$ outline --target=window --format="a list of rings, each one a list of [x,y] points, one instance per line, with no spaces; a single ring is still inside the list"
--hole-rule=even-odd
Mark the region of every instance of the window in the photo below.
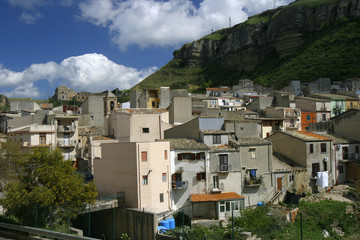
[[[344,167],[342,166],[338,166],[338,169],[339,173],[344,173]]]
[[[195,160],[195,156],[197,156],[193,153],[180,153],[182,154],[178,154],[178,160]]]
[[[255,159],[256,157],[256,149],[255,148],[251,148],[249,149],[250,157],[251,159]]]
[[[218,189],[219,187],[219,181],[218,176],[213,176],[213,189]]]
[[[148,185],[148,176],[147,175],[143,175],[142,177],[142,181],[143,185]]]
[[[324,112],[322,115],[322,121],[326,121],[326,114]]]
[[[206,179],[206,175],[205,172],[201,172],[197,173],[196,177],[198,181],[205,180]]]
[[[162,173],[162,182],[167,182],[167,174],[166,173]]]
[[[256,180],[257,179],[257,175],[256,171],[258,170],[254,169],[251,169],[253,170],[248,170],[249,175],[249,179],[252,180]]]
[[[155,103],[156,102],[152,101],[152,107],[155,107]]]
[[[141,161],[146,162],[147,160],[147,153],[148,152],[144,151],[142,152],[141,153]]]
[[[314,153],[314,145],[312,144],[310,144],[310,150],[309,151],[311,154]]]
[[[167,150],[164,150],[164,159],[167,160],[168,158],[168,154]]]
[[[142,128],[142,133],[149,133],[149,128]]]
[[[294,180],[294,175],[289,175],[289,182],[293,182]]]
[[[355,146],[355,153],[359,153],[359,146]]]
[[[39,137],[39,144],[42,145],[46,145],[46,134],[40,134]]]
[[[196,159],[200,160],[201,159],[205,159],[205,152],[198,152],[200,153],[196,153]]]
[[[326,153],[327,151],[326,147],[326,143],[321,143],[321,153]]]
[[[220,144],[221,142],[221,135],[213,135],[213,144]]]
[[[306,120],[308,121],[312,120],[311,119],[310,115],[306,115]]]
[[[317,172],[321,171],[320,170],[320,164],[318,163],[313,163],[312,166],[312,176],[313,178],[317,177]]]
[[[349,159],[348,148],[349,147],[342,147],[342,151],[343,159]]]
[[[228,155],[219,155],[219,161],[220,167],[220,171],[229,171],[228,159]]]
[[[324,170],[325,171],[327,171],[327,162],[325,161],[323,162]]]
[[[160,203],[164,202],[164,194],[162,193],[160,193]]]

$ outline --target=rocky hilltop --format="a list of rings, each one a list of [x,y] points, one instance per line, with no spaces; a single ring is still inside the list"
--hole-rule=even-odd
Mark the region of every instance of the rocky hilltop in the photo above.
[[[360,0],[320,1],[327,4],[311,7],[311,1],[303,0],[299,0],[285,7],[267,11],[252,17],[246,23],[237,25],[230,29],[226,29],[212,34],[222,34],[221,40],[214,40],[209,36],[205,37],[190,44],[185,45],[175,54],[174,58],[182,60],[185,67],[197,67],[202,66],[213,60],[219,60],[223,65],[240,69],[253,70],[260,63],[265,60],[267,55],[276,53],[281,57],[291,54],[299,48],[303,43],[306,36],[320,31],[325,27],[331,25],[345,17],[356,16],[360,16]],[[309,5],[304,3],[309,1]]]
[[[305,51],[304,46],[308,47],[317,39],[324,36],[317,35],[345,20],[350,20],[359,23],[360,9],[360,0],[298,0],[288,5],[267,11],[251,17],[245,22],[226,29],[222,29],[191,43],[186,44],[179,50],[174,51],[174,59],[152,76],[145,80],[140,86],[146,87],[148,82],[153,82],[154,77],[159,78],[161,75],[171,83],[173,77],[179,73],[173,69],[183,69],[182,75],[188,78],[186,81],[194,84],[206,81],[204,78],[208,78],[211,73],[208,68],[215,64],[217,68],[222,68],[221,71],[236,73],[232,78],[238,78],[244,76],[263,79],[268,72],[254,73],[262,64],[269,65],[269,61],[276,61],[276,67],[291,59],[295,53],[301,54]],[[190,74],[189,69],[198,69]],[[209,84],[217,82],[214,78]],[[319,36],[315,39],[311,39],[314,35]],[[339,30],[333,29],[335,34]],[[328,45],[328,43],[320,43],[323,45]],[[195,77],[190,75],[192,74],[198,75]],[[322,55],[327,54],[326,50]]]

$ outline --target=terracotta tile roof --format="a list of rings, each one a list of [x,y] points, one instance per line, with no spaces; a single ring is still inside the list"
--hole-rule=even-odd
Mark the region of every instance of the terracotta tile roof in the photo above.
[[[190,149],[195,149],[208,150],[208,148],[206,144],[199,142],[196,141],[192,139],[180,138],[176,139],[156,139],[157,142],[162,142],[166,141],[170,142],[170,149],[173,150],[177,150],[181,149],[185,150]]]
[[[234,192],[226,192],[228,193],[223,193],[205,194],[191,194],[191,202],[215,202],[225,200],[241,199],[245,198],[243,197],[238,194]]]
[[[317,138],[321,140],[331,140],[331,139],[324,136],[319,135],[312,132],[306,131],[298,131],[298,133],[303,134],[303,135],[312,137]]]

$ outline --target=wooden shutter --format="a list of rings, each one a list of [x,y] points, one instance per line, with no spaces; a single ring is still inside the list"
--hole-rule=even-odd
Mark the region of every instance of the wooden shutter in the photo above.
[[[182,154],[178,154],[178,160],[182,160]]]
[[[201,153],[196,153],[196,159],[199,159],[197,160],[201,159]]]
[[[193,152],[191,155],[191,160],[195,160],[195,154]]]
[[[199,182],[201,179],[201,173],[197,173],[196,177]]]

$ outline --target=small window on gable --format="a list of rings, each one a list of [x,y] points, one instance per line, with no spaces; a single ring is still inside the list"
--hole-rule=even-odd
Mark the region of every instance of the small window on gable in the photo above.
[[[144,151],[142,152],[141,153],[141,161],[146,162],[147,160],[147,153],[148,152]]]
[[[147,175],[143,175],[142,177],[142,181],[143,185],[148,185],[148,176]]]
[[[326,143],[321,143],[321,153],[326,153],[327,152]]]
[[[142,133],[149,133],[149,128],[142,128]]]
[[[213,144],[220,144],[221,142],[221,135],[213,135]]]
[[[168,158],[168,154],[167,150],[164,150],[164,159],[167,160]]]
[[[251,159],[255,159],[256,157],[256,148],[251,148],[249,149],[250,157]]]
[[[167,174],[166,173],[162,173],[162,182],[166,182],[167,180]]]
[[[197,173],[196,177],[198,181],[205,180],[206,179],[206,175],[205,172],[201,172]]]

